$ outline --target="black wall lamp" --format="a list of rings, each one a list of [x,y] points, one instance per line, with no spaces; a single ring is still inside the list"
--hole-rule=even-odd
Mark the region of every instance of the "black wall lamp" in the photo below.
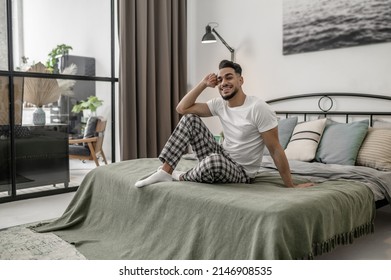
[[[202,43],[214,43],[217,41],[215,36],[212,34],[215,33],[216,35],[227,48],[231,53],[231,61],[234,61],[235,54],[235,50],[227,44],[227,43],[220,35],[215,29],[218,25],[217,23],[208,23],[208,24],[205,29],[206,29],[206,33],[205,34],[202,38]],[[215,25],[215,27],[211,27],[211,24]]]

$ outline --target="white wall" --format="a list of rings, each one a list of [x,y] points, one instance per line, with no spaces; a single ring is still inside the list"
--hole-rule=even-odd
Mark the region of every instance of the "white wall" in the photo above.
[[[65,1],[61,0],[23,0],[24,34],[25,55],[29,57],[31,63],[32,60],[45,62],[51,49],[60,44],[64,43],[73,47],[69,54],[96,58],[96,76],[106,76],[110,74],[110,0],[69,0]]]
[[[243,74],[245,81],[243,88],[246,94],[258,96],[265,100],[290,95],[317,92],[357,92],[375,94],[391,95],[391,43],[384,43],[300,54],[286,56],[282,55],[282,7],[283,0],[188,0],[188,78],[189,88],[197,84],[207,72],[216,72],[218,64],[222,59],[230,59],[230,53],[220,41],[214,44],[201,44],[201,40],[208,22],[218,22],[219,27],[215,28],[219,33],[236,52],[236,60],[243,68]],[[213,133],[218,133],[221,129],[218,120],[205,120]],[[199,99],[206,100],[218,95],[216,89],[209,89]]]

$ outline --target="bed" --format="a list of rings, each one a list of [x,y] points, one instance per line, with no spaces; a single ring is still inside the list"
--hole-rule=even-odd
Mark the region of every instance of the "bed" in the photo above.
[[[376,148],[382,143],[390,143],[390,128],[372,129],[368,130],[368,126],[373,126],[378,116],[386,118],[391,112],[357,111],[342,111],[333,109],[338,97],[378,99],[382,102],[391,101],[391,97],[354,94],[321,93],[287,97],[288,99],[303,98],[317,98],[320,110],[300,111],[275,110],[282,116],[279,122],[280,142],[286,148],[295,182],[314,181],[316,186],[306,189],[286,189],[266,150],[262,168],[253,184],[206,184],[187,182],[162,182],[140,189],[133,187],[137,180],[155,171],[161,165],[158,159],[150,158],[125,161],[96,168],[88,173],[63,215],[55,221],[34,226],[36,232],[52,232],[73,245],[88,259],[290,259],[311,259],[318,255],[332,251],[336,246],[352,243],[355,239],[373,232],[376,207],[388,207],[391,191],[391,155],[384,155],[390,151],[387,147],[381,151],[382,159],[379,164],[370,149],[374,139]],[[297,130],[307,130],[309,124],[312,129],[321,129],[318,143],[315,148],[307,142],[301,143],[306,151],[296,152],[299,141],[291,141]],[[196,161],[189,157],[181,160],[178,169],[185,170],[195,165]],[[344,145],[358,152],[353,157],[343,156],[337,148]],[[343,123],[333,121],[328,117],[333,115],[347,118]],[[367,119],[350,122],[352,116],[359,116]],[[287,99],[269,100],[272,106]],[[345,158],[349,161],[342,164],[334,162]],[[324,123],[323,129],[312,124]],[[372,131],[382,131],[380,142],[378,134]],[[308,161],[309,154],[311,150],[314,158]],[[333,139],[333,144],[327,143],[326,139]],[[336,130],[343,133],[335,137]],[[356,144],[345,141],[354,139]],[[333,152],[327,152],[331,145]],[[295,118],[299,114],[303,119]]]

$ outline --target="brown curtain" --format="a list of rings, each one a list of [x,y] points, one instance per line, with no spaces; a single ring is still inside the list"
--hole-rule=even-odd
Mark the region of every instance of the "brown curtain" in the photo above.
[[[179,116],[174,109],[182,96],[186,93],[187,79],[187,51],[186,0],[118,0],[120,65],[119,80],[119,115],[121,160],[148,157],[157,157],[178,121]]]

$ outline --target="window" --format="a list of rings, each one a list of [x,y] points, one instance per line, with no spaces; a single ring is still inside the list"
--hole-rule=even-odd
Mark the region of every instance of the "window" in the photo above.
[[[107,124],[104,136],[103,149],[108,160],[115,162],[114,133],[112,117],[115,111],[114,98],[118,80],[113,72],[114,67],[115,47],[114,40],[115,0],[27,0],[0,0],[0,99],[1,112],[0,119],[0,151],[1,155],[0,168],[4,178],[0,178],[0,202],[40,196],[75,190],[86,172],[95,167],[95,162],[82,162],[68,159],[69,152],[68,139],[83,137],[89,114],[100,116],[107,120]],[[73,107],[83,101],[87,100],[90,96],[96,97],[102,104],[94,113],[72,112]]]

